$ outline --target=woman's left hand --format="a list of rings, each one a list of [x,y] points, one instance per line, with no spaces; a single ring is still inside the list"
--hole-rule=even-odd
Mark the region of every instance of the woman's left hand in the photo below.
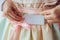
[[[60,13],[57,13],[55,12],[59,10],[49,9],[51,10],[46,10],[42,12],[42,16],[43,14],[44,16],[47,21],[47,22],[52,24],[53,23],[60,23]]]

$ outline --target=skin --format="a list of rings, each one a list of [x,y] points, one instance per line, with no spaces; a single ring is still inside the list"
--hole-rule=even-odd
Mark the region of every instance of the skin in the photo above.
[[[42,14],[42,16],[43,14],[48,23],[52,24],[53,23],[60,23],[60,5],[56,6],[55,8],[48,10],[43,11]]]
[[[8,19],[16,21],[22,21],[23,20],[21,12],[21,10],[20,10],[14,5],[15,4],[9,1],[6,1],[3,6],[3,10],[4,14]]]

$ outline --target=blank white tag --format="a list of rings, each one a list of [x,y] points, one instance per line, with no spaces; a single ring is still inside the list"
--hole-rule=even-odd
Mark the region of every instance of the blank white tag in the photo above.
[[[25,20],[23,20],[29,24],[35,24],[40,25],[44,25],[44,16],[40,15],[31,14],[28,14],[24,15]]]

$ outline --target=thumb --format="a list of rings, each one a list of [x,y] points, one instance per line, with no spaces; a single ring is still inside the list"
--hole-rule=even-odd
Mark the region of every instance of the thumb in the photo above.
[[[53,13],[53,9],[49,10],[46,10],[41,12],[41,15],[47,15],[51,14],[52,11]]]

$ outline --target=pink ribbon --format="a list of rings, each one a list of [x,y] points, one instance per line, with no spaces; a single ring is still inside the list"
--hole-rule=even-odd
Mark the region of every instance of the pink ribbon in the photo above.
[[[24,28],[28,30],[30,29],[30,25],[25,22],[19,22],[11,20],[11,22],[16,29],[18,26],[19,26]],[[17,30],[18,30],[18,29],[17,28]]]

